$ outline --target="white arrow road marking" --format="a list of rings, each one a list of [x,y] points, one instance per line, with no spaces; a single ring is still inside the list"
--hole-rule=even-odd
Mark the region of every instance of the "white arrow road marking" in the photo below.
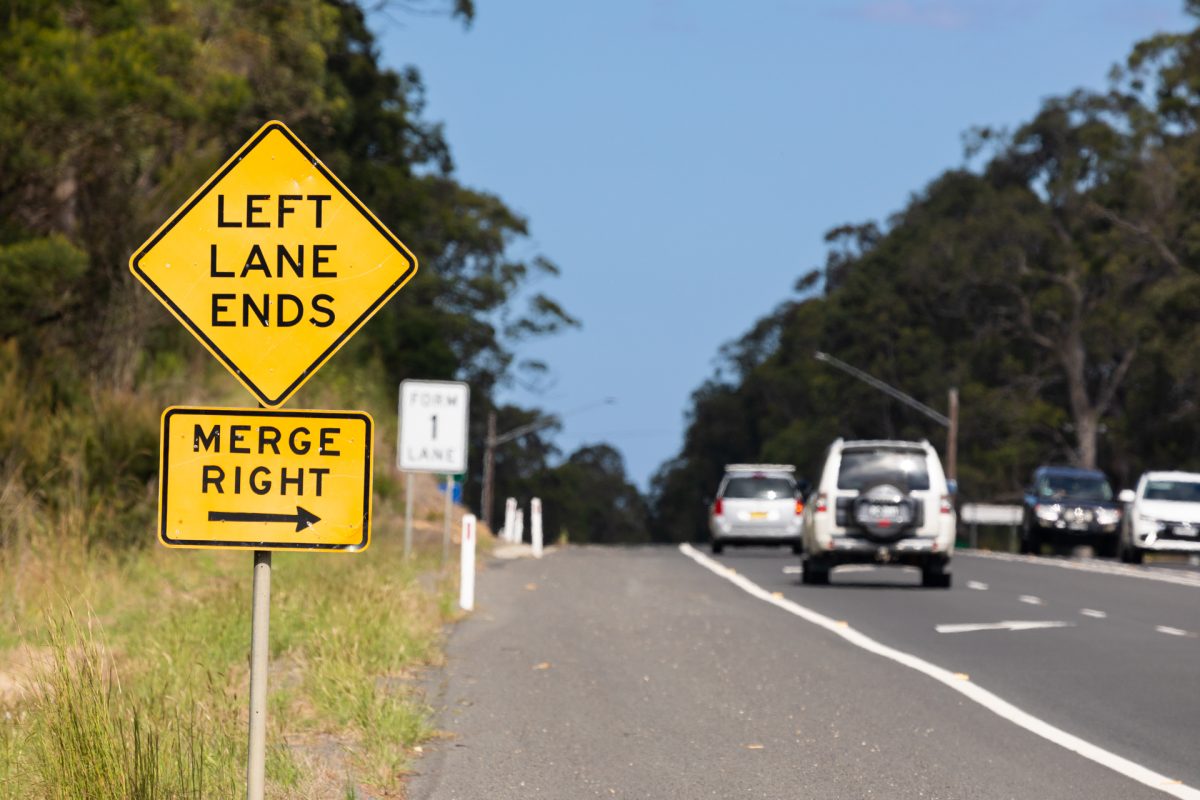
[[[1021,595],[1019,598],[1020,602],[1032,605],[1043,606],[1043,601],[1038,597],[1030,595]]]
[[[1080,614],[1089,617],[1099,619],[1103,619],[1107,618],[1107,613],[1103,611],[1088,608],[1080,609]]]
[[[994,623],[941,624],[934,627],[938,633],[954,633],[997,630],[1018,631],[1053,628],[1073,627],[1074,623],[1062,621],[1003,621]]]
[[[988,590],[989,586],[987,583],[972,580],[968,581],[966,585],[968,589],[983,591]]]
[[[883,644],[863,634],[852,627],[785,598],[773,596],[769,591],[684,543],[679,546],[680,552],[714,574],[728,581],[752,596],[824,629],[853,645],[919,672],[969,699],[1018,726],[1055,744],[1135,781],[1181,800],[1200,800],[1200,790],[1150,769],[1070,733],[1024,711],[974,682],[962,678],[955,673],[911,654]]]
[[[1172,627],[1159,625],[1154,629],[1158,632],[1170,635],[1184,637],[1190,636],[1189,632],[1185,630]]]

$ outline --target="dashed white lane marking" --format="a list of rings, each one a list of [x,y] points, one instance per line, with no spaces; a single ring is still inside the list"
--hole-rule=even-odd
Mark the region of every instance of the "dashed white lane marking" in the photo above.
[[[802,567],[797,565],[787,565],[782,568],[782,572],[789,575],[802,574]]]
[[[1174,636],[1186,637],[1190,635],[1188,631],[1185,630],[1167,626],[1158,625],[1154,628],[1158,632]]]
[[[940,624],[935,626],[935,630],[939,633],[954,633],[1003,630],[1010,631],[1021,631],[1054,628],[1074,627],[1074,623],[1062,621],[1002,621],[993,623]]]
[[[1200,790],[1163,775],[1054,726],[1022,710],[975,683],[913,655],[888,646],[868,637],[849,626],[783,597],[778,597],[684,543],[679,546],[680,552],[706,569],[730,582],[750,595],[822,628],[858,647],[919,672],[970,699],[1001,717],[1034,734],[1142,784],[1182,800],[1200,800]]]
[[[1080,614],[1089,617],[1099,619],[1103,619],[1107,618],[1107,613],[1103,611],[1088,608],[1080,609]]]
[[[959,550],[954,555],[961,556],[1040,565],[1050,567],[1103,574],[1138,578],[1200,589],[1200,573],[1159,567],[1127,565],[1109,561],[1070,559],[1066,558],[1024,555],[977,550]]]
[[[969,580],[966,585],[968,589],[983,591],[988,590],[989,586],[988,584],[979,581]]]
[[[1021,595],[1019,598],[1020,602],[1032,605],[1040,606],[1044,604],[1041,598],[1030,595]]]

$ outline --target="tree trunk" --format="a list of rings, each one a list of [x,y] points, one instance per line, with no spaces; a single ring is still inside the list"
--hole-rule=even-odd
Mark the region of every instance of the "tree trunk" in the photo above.
[[[1095,468],[1098,430],[1098,411],[1089,395],[1086,380],[1087,353],[1078,321],[1079,315],[1075,314],[1064,338],[1059,345],[1059,357],[1063,367],[1067,388],[1069,405],[1076,438],[1075,459],[1076,465],[1085,468]]]
[[[1076,466],[1087,469],[1095,469],[1097,465],[1097,456],[1099,429],[1099,423],[1098,416],[1094,409],[1076,418],[1075,422],[1076,438]]]

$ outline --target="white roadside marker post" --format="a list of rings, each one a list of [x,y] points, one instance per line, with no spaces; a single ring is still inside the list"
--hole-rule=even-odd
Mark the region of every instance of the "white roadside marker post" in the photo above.
[[[462,526],[460,568],[460,608],[465,611],[471,611],[474,607],[475,583],[476,525],[476,519],[474,515],[467,514],[463,517]]]
[[[542,558],[543,542],[542,507],[540,498],[531,498],[530,510],[531,516],[531,540],[533,556],[536,558]]]
[[[516,499],[511,497],[506,499],[504,524],[502,540],[509,544],[514,541],[516,509]]]
[[[524,537],[524,510],[518,507],[516,513],[514,531],[514,543],[520,544],[523,543]]]

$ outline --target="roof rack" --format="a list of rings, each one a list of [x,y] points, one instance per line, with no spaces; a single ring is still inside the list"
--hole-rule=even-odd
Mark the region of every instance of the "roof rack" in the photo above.
[[[767,472],[785,472],[792,473],[796,471],[794,465],[775,464],[728,464],[724,467],[727,472],[738,471]]]

